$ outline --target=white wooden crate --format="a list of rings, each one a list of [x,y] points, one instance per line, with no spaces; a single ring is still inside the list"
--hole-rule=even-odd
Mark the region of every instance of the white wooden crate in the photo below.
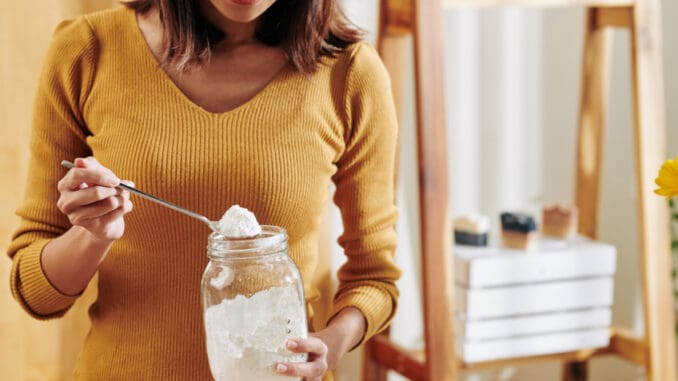
[[[481,340],[506,338],[510,337],[552,333],[595,328],[605,328],[611,325],[611,309],[607,307],[599,308],[520,316],[470,320],[466,319],[455,319],[455,334],[465,340]]]
[[[542,238],[538,241],[534,250],[528,251],[489,247],[476,247],[456,245],[454,249],[455,259],[455,282],[469,288],[488,287],[581,278],[612,276],[616,270],[616,248],[610,245],[580,238],[571,241],[547,239]]]
[[[456,287],[455,310],[463,317],[467,319],[493,318],[572,310],[596,307],[611,306],[613,301],[613,279],[609,277],[528,284],[502,287],[469,289],[460,286]]]
[[[613,277],[616,270],[616,250],[613,246],[581,238],[568,241],[540,238],[534,250],[528,251],[488,247],[455,246],[455,299],[457,343],[460,357],[467,362],[485,361],[513,357],[549,354],[603,347],[609,345],[609,326],[611,322],[611,307],[613,300]]]
[[[581,330],[529,336],[523,336],[501,339],[457,342],[458,353],[462,360],[469,363],[515,357],[561,353],[585,349],[603,348],[609,345],[609,329],[605,328]]]

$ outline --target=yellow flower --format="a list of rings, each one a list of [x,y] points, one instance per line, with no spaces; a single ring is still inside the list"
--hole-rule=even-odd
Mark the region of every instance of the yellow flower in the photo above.
[[[656,194],[668,197],[678,196],[678,155],[674,160],[668,159],[662,166],[659,171],[658,177],[655,179],[655,183],[660,187],[654,191]]]

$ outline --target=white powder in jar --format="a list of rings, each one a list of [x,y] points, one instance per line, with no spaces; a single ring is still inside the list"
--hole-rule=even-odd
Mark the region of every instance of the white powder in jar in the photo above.
[[[282,381],[301,380],[277,374],[272,367],[278,362],[305,362],[307,358],[306,354],[296,354],[288,351],[285,346],[287,340],[293,338],[304,338],[308,335],[303,305],[296,288],[287,286],[272,288],[258,292],[250,297],[239,295],[232,299],[225,299],[219,304],[206,308],[204,316],[208,356],[212,374],[216,381]]]
[[[242,238],[253,237],[261,234],[262,230],[254,214],[246,208],[243,208],[238,205],[233,205],[226,211],[218,223],[219,232],[224,236],[230,238]]]
[[[234,274],[233,270],[229,267],[224,265],[220,265],[220,271],[217,276],[213,277],[210,281],[210,285],[216,289],[221,290],[225,287],[230,285],[234,280]]]

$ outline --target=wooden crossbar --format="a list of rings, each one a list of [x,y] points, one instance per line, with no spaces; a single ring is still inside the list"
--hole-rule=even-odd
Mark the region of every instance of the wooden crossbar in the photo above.
[[[612,331],[611,339],[609,348],[611,352],[641,367],[646,367],[648,363],[647,343],[640,337],[628,329],[619,327],[615,327]]]
[[[379,364],[398,373],[411,380],[424,381],[426,376],[423,351],[413,351],[406,349],[399,345],[392,342],[389,338],[384,335],[378,335],[372,339],[369,348],[367,349],[371,351],[370,355],[373,360]]]
[[[488,370],[511,366],[549,362],[582,362],[601,355],[616,355],[642,367],[647,366],[647,346],[643,339],[628,329],[615,326],[610,331],[610,343],[606,348],[590,349],[562,353],[511,358],[471,363],[466,363],[458,360],[458,368],[463,372],[473,372],[481,370]],[[371,356],[377,363],[402,375],[412,380],[425,380],[425,355],[423,350],[409,350],[393,342],[387,337],[382,335],[374,338],[370,346]]]

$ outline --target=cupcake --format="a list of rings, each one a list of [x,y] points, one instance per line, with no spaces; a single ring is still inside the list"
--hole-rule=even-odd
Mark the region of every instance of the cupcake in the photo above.
[[[549,205],[544,207],[542,213],[542,234],[550,236],[565,239],[573,238],[576,235],[578,222],[578,211],[576,207],[569,208],[559,204]]]
[[[463,215],[454,220],[454,231],[455,243],[459,245],[480,246],[486,246],[488,241],[489,219],[485,216],[473,214]]]
[[[528,214],[505,212],[501,214],[502,236],[502,245],[508,248],[519,249],[523,250],[532,248],[536,239],[536,224],[534,218]]]

